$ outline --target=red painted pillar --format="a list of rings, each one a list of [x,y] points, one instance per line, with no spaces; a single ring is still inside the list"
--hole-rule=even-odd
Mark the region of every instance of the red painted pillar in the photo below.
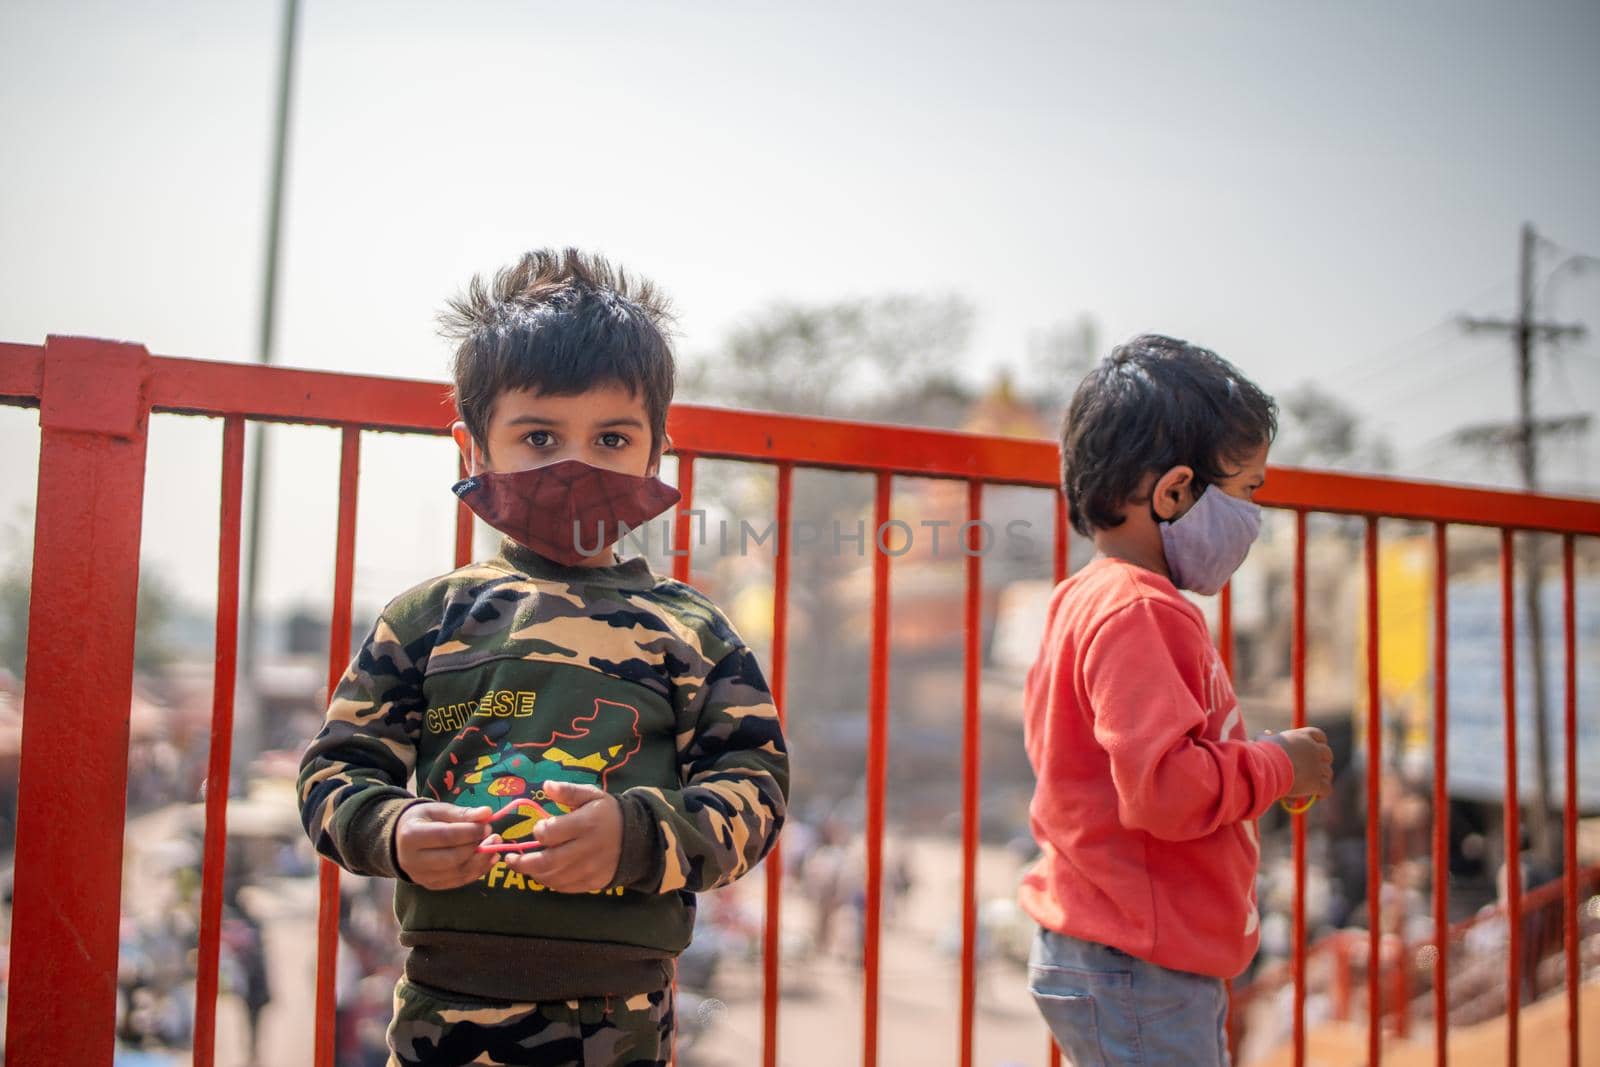
[[[40,405],[41,438],[22,734],[7,1036],[8,1059],[19,1064],[108,1065],[112,1062],[132,677],[146,448],[148,352],[140,345],[53,336],[46,341]]]

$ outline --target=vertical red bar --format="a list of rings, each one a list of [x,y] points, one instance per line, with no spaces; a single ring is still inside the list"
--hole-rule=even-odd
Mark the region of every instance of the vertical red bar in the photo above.
[[[873,599],[866,810],[867,822],[866,859],[867,863],[863,993],[864,1005],[863,1067],[876,1067],[878,1060],[879,966],[882,878],[882,855],[886,782],[890,650],[889,643],[889,555],[883,550],[880,539],[890,518],[892,477],[887,471],[876,475],[876,496],[873,527],[869,534],[873,556]]]
[[[224,421],[221,481],[212,723],[206,789],[206,813],[200,911],[194,1035],[194,1067],[211,1067],[215,1053],[215,1027],[222,899],[226,857],[226,807],[229,792],[237,653],[244,438],[244,419],[234,414]]]
[[[961,1000],[959,1026],[961,1067],[971,1067],[973,1060],[973,1014],[975,1001],[976,897],[976,861],[979,821],[980,751],[980,701],[982,578],[982,481],[968,482],[966,559],[962,795],[962,921]]]
[[[694,455],[680,452],[676,454],[678,461],[677,487],[681,497],[676,509],[673,531],[673,547],[667,554],[672,557],[673,579],[686,583],[690,582],[692,552],[691,527],[694,491]],[[675,1067],[677,1063],[675,1038],[674,1034],[668,1062]],[[676,997],[677,983],[674,977],[674,996]]]
[[[1223,664],[1231,682],[1234,670],[1234,654],[1232,596],[1231,580],[1222,587],[1219,606],[1219,624],[1218,643]],[[1230,1057],[1237,1059],[1239,1052],[1239,1034],[1235,1006],[1233,980],[1225,980],[1225,988],[1228,1001],[1225,1030]]]
[[[15,1064],[109,1065],[113,1058],[131,699],[147,433],[147,354],[141,346],[53,336],[46,341],[40,395],[40,445],[22,723],[6,1059]],[[63,771],[70,767],[72,789],[61,789]],[[85,654],[85,635],[92,637],[93,655]],[[86,725],[64,730],[64,720]]]
[[[1351,938],[1341,931],[1334,934],[1334,946],[1335,964],[1333,977],[1332,1006],[1333,1018],[1340,1022],[1346,1022],[1350,1019],[1352,992],[1352,966],[1351,961],[1352,951]]]
[[[791,527],[793,466],[785,463],[778,466],[776,516],[778,530],[775,567],[772,660],[772,692],[781,725],[786,725],[787,629],[790,558],[789,532]],[[781,961],[780,920],[783,863],[780,840],[765,859],[766,905],[763,937],[763,1067],[777,1067],[777,1027],[780,992],[780,965]]]
[[[1501,585],[1503,680],[1505,716],[1505,789],[1504,812],[1505,838],[1506,920],[1508,924],[1507,997],[1507,1066],[1517,1067],[1519,1058],[1519,1030],[1523,928],[1520,852],[1520,805],[1517,761],[1515,619],[1513,602],[1514,580],[1514,536],[1511,528],[1501,530]]]
[[[1448,1056],[1449,848],[1448,739],[1448,602],[1449,580],[1447,526],[1439,521],[1434,527],[1435,576],[1434,581],[1434,631],[1433,862],[1433,923],[1435,954],[1433,963],[1435,1055],[1437,1067],[1447,1067]]]
[[[1306,879],[1307,860],[1305,818],[1293,818],[1291,823],[1294,875],[1292,931],[1293,1017],[1293,1067],[1304,1067],[1306,1055]],[[1292,652],[1293,728],[1306,726],[1306,662],[1307,516],[1302,510],[1295,513],[1295,551],[1293,569],[1293,625]]]
[[[1396,1026],[1397,1036],[1402,1040],[1409,1039],[1411,987],[1411,972],[1412,962],[1410,954],[1411,949],[1406,937],[1403,916],[1397,934],[1397,959],[1394,973]]]
[[[1577,753],[1576,618],[1574,536],[1567,533],[1562,541],[1563,583],[1565,705],[1564,716],[1565,748],[1565,798],[1563,814],[1564,898],[1563,924],[1566,965],[1566,982],[1569,1067],[1579,1067],[1579,989],[1581,980],[1578,931],[1578,872],[1577,839],[1578,804]]]
[[[1368,944],[1368,1067],[1378,1067],[1381,1056],[1382,1007],[1381,998],[1382,947],[1381,926],[1382,847],[1381,805],[1382,747],[1382,712],[1379,679],[1379,593],[1378,570],[1379,526],[1377,516],[1367,516],[1364,553],[1366,592],[1365,596],[1367,700],[1366,741],[1367,852]]]
[[[691,574],[692,544],[691,528],[694,491],[694,455],[678,452],[679,465],[677,483],[681,498],[675,513],[674,542],[672,565],[674,579],[689,584]]]
[[[460,568],[471,562],[473,538],[473,514],[466,504],[458,500],[456,506],[456,518],[454,560],[455,567]],[[458,470],[459,478],[464,479],[469,475],[465,458],[458,458]]]
[[[1219,623],[1218,646],[1223,663],[1231,682],[1234,670],[1233,596],[1231,581],[1222,586],[1219,601]]]
[[[360,427],[345,426],[342,433],[339,496],[333,606],[330,620],[327,695],[330,700],[350,661],[356,509],[359,462]],[[325,859],[320,863],[316,995],[315,1067],[333,1067],[335,1051],[336,972],[340,902],[338,867]]]
[[[1065,495],[1057,489],[1054,495],[1053,578],[1057,585],[1067,577],[1070,557],[1069,517]],[[1062,1053],[1052,1036],[1048,1043],[1048,1067],[1061,1067]]]
[[[1054,510],[1053,573],[1055,582],[1059,583],[1067,577],[1070,559],[1070,539],[1069,518],[1065,495],[1058,490],[1054,494]]]

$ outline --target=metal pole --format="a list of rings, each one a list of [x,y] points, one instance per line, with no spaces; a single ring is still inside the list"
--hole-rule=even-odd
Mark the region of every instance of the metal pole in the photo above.
[[[258,598],[260,583],[263,495],[269,467],[266,428],[258,422],[251,428],[254,462],[251,466],[247,528],[245,585],[240,624],[239,678],[242,683],[235,724],[236,731],[234,781],[241,787],[246,785],[249,762],[261,747],[261,714],[256,667],[259,639]],[[286,0],[281,44],[271,180],[270,184],[261,311],[259,324],[258,357],[262,364],[273,363],[287,148],[299,14],[299,0]]]
[[[1523,607],[1530,641],[1535,751],[1535,799],[1530,812],[1532,852],[1547,863],[1554,861],[1556,839],[1551,826],[1547,692],[1544,668],[1544,631],[1542,615],[1542,563],[1536,538],[1526,537],[1523,543]],[[1531,493],[1538,490],[1537,432],[1533,414],[1532,381],[1535,320],[1533,273],[1537,238],[1531,224],[1524,224],[1521,237],[1520,312],[1515,333],[1518,363],[1519,464],[1524,489]],[[1508,847],[1520,848],[1520,842],[1511,842]]]

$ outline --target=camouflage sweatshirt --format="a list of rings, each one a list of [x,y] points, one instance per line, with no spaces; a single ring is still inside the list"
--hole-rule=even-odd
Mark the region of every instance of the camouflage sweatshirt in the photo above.
[[[298,781],[302,821],[318,851],[354,873],[397,878],[396,902],[409,979],[437,989],[504,1000],[535,1001],[656,991],[671,982],[673,960],[691,938],[696,892],[727,884],[751,869],[771,849],[784,820],[788,788],[788,756],[769,689],[751,652],[708,598],[683,583],[656,577],[640,557],[606,568],[566,568],[507,540],[497,556],[418,585],[387,605],[333,694],[323,727],[303,757]],[[550,779],[589,783],[618,796],[623,818],[621,857],[612,888],[585,894],[555,893],[498,863],[480,880],[450,891],[432,891],[408,881],[394,860],[394,828],[404,808],[427,799],[511,811],[492,825],[509,842],[529,836],[538,818],[561,811],[540,787]]]

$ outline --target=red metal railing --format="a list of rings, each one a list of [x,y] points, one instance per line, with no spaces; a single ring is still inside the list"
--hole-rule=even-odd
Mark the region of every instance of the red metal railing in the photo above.
[[[8,1051],[18,1063],[111,1063],[121,888],[114,877],[85,884],[75,874],[84,855],[116,871],[122,855],[128,763],[128,725],[147,426],[152,411],[223,419],[215,695],[204,859],[195,1063],[212,1062],[222,867],[234,680],[244,423],[249,420],[336,426],[342,430],[337,543],[329,657],[330,683],[342,673],[350,636],[357,478],[364,429],[443,435],[453,415],[444,386],[434,383],[156,357],[135,345],[52,336],[44,346],[0,344],[0,402],[40,408],[41,448],[30,620],[21,765],[13,923],[12,988],[8,1012]],[[1379,760],[1377,562],[1380,516],[1434,523],[1436,624],[1445,632],[1447,525],[1467,524],[1501,529],[1508,817],[1515,833],[1513,530],[1564,536],[1566,799],[1563,896],[1570,1063],[1578,1063],[1575,818],[1576,730],[1574,537],[1600,535],[1600,502],[1277,467],[1258,500],[1295,514],[1293,722],[1305,723],[1306,515],[1317,511],[1364,517],[1369,767]],[[869,472],[875,476],[875,530],[889,522],[895,477],[950,478],[967,484],[967,518],[981,520],[985,484],[1055,489],[1058,473],[1055,443],[679,405],[670,416],[683,501],[675,530],[674,575],[687,580],[696,459],[728,459],[776,466],[780,530],[788,528],[793,470],[800,467]],[[876,1067],[877,1055],[884,807],[888,755],[889,554],[873,553],[862,1063]],[[952,1046],[962,1067],[973,1060],[981,561],[969,555],[966,573],[962,780],[962,982]],[[333,978],[339,901],[337,868],[322,865],[315,1063],[329,1067],[333,1053]],[[782,865],[767,863],[762,1063],[776,1064],[779,1013],[777,920]],[[1295,1064],[1305,1063],[1305,833],[1294,827]],[[771,673],[780,708],[785,694],[789,546],[781,535],[777,545]],[[1369,959],[1380,959],[1379,775],[1368,780]],[[1435,650],[1435,812],[1443,812],[1446,642]],[[1440,929],[1447,911],[1446,835],[1435,825],[1434,913]],[[1446,942],[1435,955],[1438,1063],[1445,1064]],[[1378,968],[1369,969],[1369,1062],[1382,1059]],[[1508,962],[1509,1062],[1516,1064],[1519,952]],[[1058,581],[1067,571],[1067,514],[1056,494],[1053,570]],[[454,556],[462,564],[471,552],[471,521],[459,512]],[[83,657],[83,605],[93,601],[95,655]],[[79,715],[94,708],[94,729],[60,729],[60,717]],[[1222,648],[1231,661],[1231,595],[1222,604]],[[1511,915],[1524,904],[1511,848]],[[74,767],[75,789],[51,788],[61,765]]]
[[[1318,940],[1290,960],[1263,970],[1250,984],[1235,993],[1235,1007],[1242,1013],[1285,988],[1293,985],[1297,1002],[1303,1002],[1307,989],[1304,973],[1313,963],[1324,964],[1320,977],[1332,1007],[1330,1018],[1343,1022],[1351,1017],[1355,973],[1374,978],[1382,995],[1378,1016],[1383,1030],[1407,1039],[1412,1011],[1422,1006],[1411,993],[1415,979],[1425,974],[1432,981],[1426,1009],[1434,1015],[1435,1041],[1447,1027],[1451,1008],[1461,1006],[1465,976],[1448,966],[1473,931],[1492,926],[1505,926],[1509,938],[1509,903],[1485,908],[1461,921],[1436,927],[1445,931],[1444,936],[1413,941],[1386,936],[1377,967],[1366,953],[1365,934],[1341,929]],[[1575,943],[1585,924],[1584,916],[1566,907],[1574,888],[1586,897],[1600,895],[1600,865],[1577,870],[1571,886],[1565,878],[1534,887],[1522,896],[1520,929],[1533,938],[1523,946],[1521,960],[1535,972],[1520,975],[1527,999],[1536,999],[1549,989],[1543,966],[1558,957],[1569,964],[1568,941]],[[1587,920],[1591,930],[1600,929],[1600,917]],[[1304,1026],[1304,1017],[1295,1020],[1297,1030]],[[1566,922],[1565,915],[1574,915],[1578,921]]]

